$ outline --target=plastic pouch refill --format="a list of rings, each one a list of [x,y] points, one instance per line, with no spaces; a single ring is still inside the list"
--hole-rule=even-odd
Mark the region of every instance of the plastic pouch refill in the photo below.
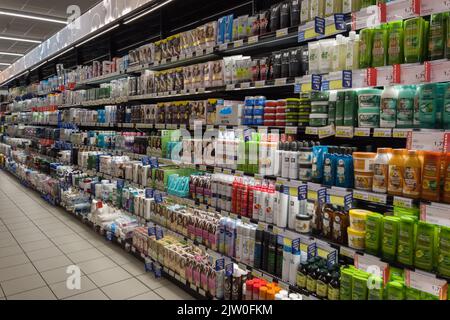
[[[371,285],[368,290],[368,300],[383,300],[384,289],[383,286],[383,278],[381,277],[371,276],[370,280],[369,281]]]
[[[302,0],[291,0],[289,1],[290,9],[290,25],[291,27],[296,26],[300,24],[300,1]]]
[[[272,71],[273,77],[274,79],[281,78],[282,66],[282,52],[276,52],[272,54]]]
[[[399,232],[397,252],[397,261],[405,265],[412,266],[414,261],[414,247],[415,231],[416,219],[409,217],[405,216],[400,218],[399,228]]]
[[[435,226],[422,221],[418,222],[416,237],[415,259],[414,264],[416,267],[430,272],[433,268],[434,247],[435,235]]]
[[[280,4],[280,24],[279,28],[281,29],[288,28],[290,25],[290,1],[286,1]]]
[[[352,300],[367,300],[368,291],[367,286],[368,279],[369,275],[361,272],[356,272],[353,277],[352,282]]]
[[[446,227],[441,227],[438,243],[437,264],[437,268],[440,275],[442,275],[446,277],[450,277],[450,228]]]
[[[274,4],[270,9],[270,31],[275,32],[276,30],[280,29],[280,14],[281,4]]]
[[[352,300],[352,290],[353,276],[356,271],[356,269],[352,266],[348,266],[350,267],[342,267],[341,269],[340,290],[340,299],[343,300]]]
[[[294,48],[289,50],[289,77],[294,77],[301,76],[301,63],[302,49],[300,48]]]

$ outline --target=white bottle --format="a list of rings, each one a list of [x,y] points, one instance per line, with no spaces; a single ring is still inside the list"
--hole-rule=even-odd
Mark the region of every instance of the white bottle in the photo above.
[[[258,220],[262,222],[265,222],[266,220],[266,209],[268,205],[267,189],[265,188],[261,191],[261,195],[259,199],[259,215]]]
[[[274,197],[273,214],[273,224],[278,224],[278,221],[280,213],[281,208],[280,204],[281,198],[280,188],[279,184],[276,188]]]
[[[289,211],[289,195],[282,190],[280,193],[280,198],[278,214],[278,219],[277,226],[281,228],[286,228],[287,226],[288,217]]]
[[[256,220],[258,220],[260,215],[260,211],[261,209],[259,205],[260,205],[260,200],[262,196],[262,192],[260,187],[256,187],[254,190],[253,203],[253,213],[252,218]]]
[[[247,230],[248,240],[248,245],[249,251],[248,258],[249,256],[248,264],[252,266],[254,265],[254,260],[255,246],[256,228],[257,227],[252,227]]]
[[[384,89],[381,95],[380,112],[380,128],[394,128],[396,125],[397,103],[398,103],[398,92],[395,87],[389,86]]]
[[[290,267],[290,265],[292,257],[292,240],[288,239],[285,239],[283,254],[282,273],[282,279],[285,281],[289,281]]]
[[[354,70],[359,69],[359,35],[357,35],[355,31],[351,31],[349,34],[349,38],[347,39],[346,48],[346,69],[349,70]]]
[[[266,222],[272,224],[274,220],[273,221],[274,213],[274,207],[276,195],[276,193],[271,190],[271,192],[268,192],[266,197],[268,198],[266,212]]]
[[[290,155],[289,175],[289,178],[297,181],[298,177],[299,164],[298,162],[299,152],[298,152],[296,147],[294,147],[291,152]]]
[[[284,178],[289,178],[289,174],[291,157],[291,151],[286,151],[285,149],[282,154],[283,161],[282,164],[282,168],[281,177]]]
[[[293,248],[292,252],[290,268],[289,277],[289,283],[292,285],[296,285],[296,282],[297,270],[300,263],[300,258],[301,258],[300,254],[300,250],[294,250]]]
[[[236,231],[235,250],[235,257],[237,261],[241,261],[242,257],[243,236],[243,227],[242,223],[238,220],[238,221],[236,224]]]
[[[300,209],[299,205],[299,201],[297,196],[289,196],[289,210],[288,225],[289,229],[293,230],[295,229],[296,221],[296,217],[299,213],[299,209]]]

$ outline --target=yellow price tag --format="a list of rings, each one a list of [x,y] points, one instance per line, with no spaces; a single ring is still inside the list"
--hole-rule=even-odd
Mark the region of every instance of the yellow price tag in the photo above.
[[[311,39],[317,37],[317,33],[316,33],[314,28],[309,29],[305,30],[304,35],[305,40]]]
[[[305,92],[305,93],[313,91],[312,90],[312,83],[305,83],[301,85],[301,92]]]
[[[305,244],[300,244],[300,251],[307,252],[308,246]]]
[[[340,79],[336,80],[332,80],[329,82],[329,86],[330,90],[336,90],[341,89],[343,88],[342,84],[342,80]]]
[[[345,206],[345,202],[343,197],[335,196],[330,196],[330,203],[338,206]]]
[[[326,251],[320,248],[319,247],[317,252],[319,257],[324,258],[326,259],[329,253],[329,252]]]
[[[337,33],[339,31],[336,28],[335,24],[333,23],[334,24],[327,25],[325,28],[325,36],[329,36]]]
[[[313,200],[317,200],[318,198],[318,193],[315,191],[308,191],[307,194],[307,199]]]

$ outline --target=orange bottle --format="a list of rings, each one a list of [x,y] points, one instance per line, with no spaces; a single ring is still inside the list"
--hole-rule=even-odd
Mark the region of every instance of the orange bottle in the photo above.
[[[444,174],[444,182],[443,197],[443,201],[447,203],[450,203],[450,153],[446,153],[445,157]]]
[[[405,152],[404,149],[394,149],[393,154],[389,162],[389,169],[388,190],[388,194],[397,196],[401,196],[403,192],[404,176],[404,171],[405,161],[404,156]]]
[[[421,162],[418,156],[418,153],[414,150],[410,150],[405,160],[404,173],[403,194],[404,196],[416,199],[420,198],[421,190],[421,183],[422,173],[421,175],[422,166]]]
[[[422,199],[430,201],[440,201],[440,187],[441,171],[441,167],[442,153],[436,152],[427,151],[424,155],[423,171],[422,178]]]

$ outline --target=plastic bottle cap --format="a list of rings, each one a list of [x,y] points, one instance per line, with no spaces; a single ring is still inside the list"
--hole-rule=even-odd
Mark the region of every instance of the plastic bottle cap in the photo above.
[[[284,297],[287,297],[288,296],[288,292],[285,290],[280,290],[279,293],[280,294]]]

